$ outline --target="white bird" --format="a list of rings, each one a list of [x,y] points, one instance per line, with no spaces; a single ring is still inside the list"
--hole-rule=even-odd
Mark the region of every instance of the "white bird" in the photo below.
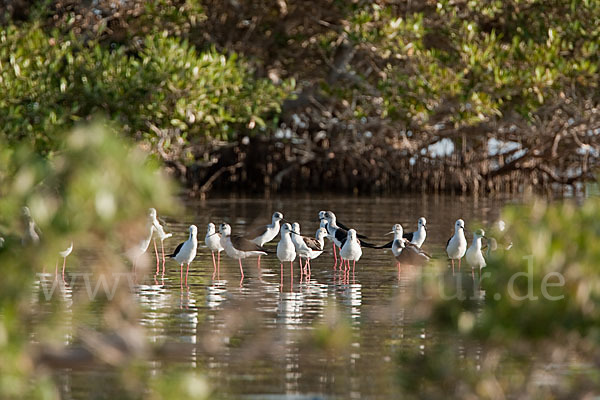
[[[223,223],[220,226],[221,240],[221,244],[224,248],[227,255],[232,258],[238,259],[240,268],[241,275],[243,281],[244,275],[241,259],[256,255],[267,255],[266,249],[252,241],[240,236],[235,236],[231,234],[231,228],[229,224]]]
[[[271,241],[276,237],[279,232],[280,228],[280,223],[283,219],[283,214],[280,212],[275,212],[272,216],[272,220],[271,224],[259,227],[250,232],[244,236],[256,244],[261,247],[265,244]],[[257,262],[260,269],[260,260],[261,256],[260,253]]]
[[[148,224],[146,229],[148,229],[147,234],[139,243],[135,249],[135,256],[133,265],[133,269],[134,273],[135,273],[138,260],[147,250],[152,240],[153,233],[155,228],[152,224]]]
[[[210,249],[212,254],[213,264],[215,270],[219,268],[220,264],[220,252],[224,250],[224,248],[221,244],[221,234],[216,231],[216,227],[211,221],[207,226],[207,232],[205,238],[205,242],[206,246]],[[215,264],[215,258],[214,253],[216,252],[218,253],[217,261]]]
[[[292,227],[289,223],[284,223],[281,227],[281,238],[277,246],[277,256],[280,261],[281,275],[281,281],[283,284],[283,262],[290,262],[291,273],[293,278],[293,262],[296,257],[296,252],[295,245],[291,237]]]
[[[485,232],[481,229],[480,229],[473,233],[473,241],[471,245],[466,252],[466,259],[467,263],[471,266],[472,270],[472,274],[474,278],[474,270],[476,267],[479,271],[479,275],[481,278],[481,269],[486,266],[486,261],[482,253],[482,238],[485,238]]]
[[[420,248],[424,242],[426,238],[427,233],[426,232],[426,220],[423,216],[418,219],[418,227],[416,231],[412,232],[404,233],[403,238],[407,239],[411,243],[415,245]]]
[[[322,253],[323,249],[324,240],[319,241],[317,238],[302,236],[300,232],[300,226],[298,222],[295,222],[292,226],[292,234],[291,239],[294,244],[300,260],[301,273],[303,268],[306,270],[309,265],[309,260],[318,257]],[[304,266],[302,264],[302,258],[305,258],[306,262]],[[320,232],[321,228],[316,233]]]
[[[164,276],[165,263],[164,240],[172,236],[172,233],[166,233],[157,216],[157,212],[155,208],[150,208],[149,211],[150,212],[149,216],[157,234],[161,242],[161,246],[163,265],[163,274]],[[157,260],[157,275],[158,273],[158,267],[159,261],[157,248],[156,244],[156,240],[154,238],[154,244],[155,252]]]
[[[453,236],[448,240],[446,249],[448,256],[451,260],[453,272],[454,272],[454,264],[455,260],[458,260],[458,267],[460,272],[461,259],[465,254],[467,247],[467,241],[464,233],[465,225],[463,219],[458,219],[455,224],[455,232]]]
[[[70,246],[66,249],[58,253],[63,258],[62,277],[64,283],[65,279],[65,276],[64,278],[66,263],[66,258],[72,253],[73,247],[73,243],[71,240]],[[57,261],[55,269],[55,276],[57,276],[57,271],[58,261]]]
[[[343,244],[340,251],[340,255],[342,262],[346,261],[347,266],[349,269],[349,261],[353,261],[353,271],[357,260],[358,261],[361,258],[362,254],[361,244],[360,240],[356,236],[356,232],[354,229],[350,229],[347,233],[347,238]]]
[[[189,227],[189,236],[187,240],[179,244],[171,255],[169,255],[170,258],[174,258],[180,265],[180,273],[181,285],[183,285],[183,274],[182,272],[183,264],[187,264],[185,283],[187,284],[190,263],[194,260],[197,252],[197,228],[194,224]]]
[[[403,227],[399,224],[395,224],[392,229],[393,230],[387,234],[394,234],[394,238],[392,246],[392,252],[397,261],[398,269],[403,264],[421,266],[427,263],[431,257],[416,245],[404,237],[403,232]]]

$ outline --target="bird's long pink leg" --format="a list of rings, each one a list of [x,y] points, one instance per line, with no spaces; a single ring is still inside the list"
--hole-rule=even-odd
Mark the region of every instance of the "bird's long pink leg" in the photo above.
[[[337,259],[336,248],[335,243],[332,242],[333,249],[334,255],[334,270],[336,269],[337,263]]]
[[[161,240],[161,244],[162,258],[162,265],[163,275],[165,270],[165,264],[166,262],[165,257],[164,246],[164,242],[165,241]]]
[[[187,263],[186,274],[185,283],[187,288],[188,284],[188,279],[189,267],[190,263]]]
[[[454,259],[451,259],[451,260],[453,275],[455,274],[455,268]]]
[[[261,267],[260,268],[261,255],[259,253],[257,264],[259,271]]]
[[[239,260],[238,258],[240,270],[242,279],[244,278],[244,273],[242,265],[241,258]]]
[[[298,257],[299,261],[300,269],[300,283],[302,283],[303,272],[303,268],[302,259],[301,257]]]
[[[156,243],[156,239],[153,240],[154,244],[156,259],[156,272],[158,275],[159,269],[159,257]]]
[[[290,290],[293,291],[293,275],[294,277],[293,270],[293,261],[290,261],[290,265],[291,279]]]
[[[214,251],[212,251],[211,254],[212,254],[213,266],[213,279],[214,281],[214,277],[216,272],[216,263],[214,253]]]
[[[280,292],[282,292],[283,288],[283,263],[280,263],[280,277],[281,275],[280,282]]]
[[[461,263],[461,258],[459,258],[458,263],[458,269],[460,273]]]
[[[355,282],[355,266],[356,260],[354,260],[353,263],[352,273],[353,279],[353,285]]]
[[[220,279],[220,251],[218,252],[217,261],[217,279],[221,280]]]
[[[181,263],[180,268],[180,287],[183,288],[183,263]]]
[[[66,257],[64,257],[62,272],[62,278],[64,283],[66,283],[65,278],[65,273],[66,261]]]

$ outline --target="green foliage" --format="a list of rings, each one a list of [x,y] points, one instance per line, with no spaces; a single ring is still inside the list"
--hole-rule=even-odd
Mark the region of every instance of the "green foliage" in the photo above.
[[[5,147],[0,150],[0,234],[7,239],[0,251],[3,278],[0,284],[0,397],[14,399],[59,398],[56,388],[45,372],[40,372],[43,366],[39,356],[49,345],[58,352],[63,351],[66,320],[74,321],[75,343],[80,343],[83,336],[90,337],[111,332],[144,343],[143,331],[138,325],[135,301],[129,287],[122,280],[114,285],[115,294],[112,298],[102,291],[93,299],[73,289],[73,305],[67,310],[58,288],[49,300],[42,297],[46,289],[36,289],[36,280],[44,281],[38,274],[44,268],[53,274],[58,252],[74,241],[74,253],[84,255],[80,263],[69,264],[68,273],[85,272],[97,279],[113,279],[129,269],[121,255],[139,242],[139,238],[144,236],[149,206],[174,210],[173,185],[163,176],[155,162],[148,160],[142,152],[120,138],[115,130],[109,130],[97,124],[81,126],[68,135],[61,136],[60,151],[51,158],[44,158],[24,145],[12,150]],[[39,245],[21,243],[21,234],[24,229],[20,208],[27,204],[41,231],[41,241]],[[125,361],[109,357],[94,346],[86,346],[87,350],[103,362],[120,365],[124,374],[132,372],[143,353],[132,353]],[[142,374],[131,387],[147,387],[148,374]],[[122,394],[123,398],[139,398],[139,394],[134,391]],[[37,348],[31,348],[31,337],[36,338]]]
[[[445,276],[440,283],[437,279],[425,280],[426,301],[419,304],[422,313],[419,318],[427,320],[440,330],[441,338],[433,347],[424,352],[406,350],[399,355],[399,380],[405,391],[414,394],[429,393],[429,398],[444,398],[450,392],[457,396],[476,395],[482,398],[496,398],[500,393],[508,397],[512,394],[529,393],[528,398],[565,398],[580,397],[596,391],[599,366],[600,344],[600,280],[597,273],[600,256],[599,224],[600,198],[594,197],[579,205],[570,202],[552,203],[538,200],[527,206],[514,206],[505,210],[502,217],[508,228],[504,233],[491,230],[485,235],[497,238],[501,249],[489,258],[480,286],[477,279],[473,282],[469,273],[453,277]],[[556,385],[541,385],[536,377],[551,363],[569,371],[558,374],[550,372]],[[458,342],[466,348],[482,348],[476,364],[455,347]],[[570,367],[574,361],[586,367],[581,369]],[[511,250],[503,251],[502,246],[512,242]],[[452,342],[445,339],[445,332],[452,334]]]
[[[226,56],[213,49],[199,53],[185,41],[160,34],[147,36],[138,55],[129,55],[123,46],[112,51],[94,42],[84,42],[72,34],[65,37],[56,33],[49,35],[34,25],[23,27],[10,26],[0,34],[0,90],[3,94],[0,104],[0,137],[9,143],[32,142],[37,150],[46,152],[56,149],[56,136],[76,122],[99,113],[107,116],[125,126],[125,132],[134,137],[141,135],[153,142],[158,140],[156,133],[174,131],[191,142],[210,137],[233,139],[240,130],[250,134],[276,121],[282,101],[293,87],[289,81],[277,87],[269,81],[253,79],[251,68],[234,54]]]

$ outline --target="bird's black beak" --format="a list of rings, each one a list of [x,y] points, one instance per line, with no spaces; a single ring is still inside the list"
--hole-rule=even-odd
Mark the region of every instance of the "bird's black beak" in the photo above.
[[[385,234],[386,235],[394,234],[396,232],[392,231]]]
[[[289,221],[286,221],[288,220],[282,218],[281,221],[284,223],[289,223]]]

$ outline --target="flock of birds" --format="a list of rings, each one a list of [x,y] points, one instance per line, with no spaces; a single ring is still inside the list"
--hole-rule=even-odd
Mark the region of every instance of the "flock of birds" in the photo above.
[[[226,223],[219,224],[218,232],[215,224],[211,222],[207,225],[205,243],[212,253],[213,266],[217,272],[220,268],[220,257],[222,250],[230,257],[238,260],[242,281],[244,277],[242,259],[258,255],[257,265],[260,270],[261,257],[272,253],[263,246],[281,234],[276,251],[283,275],[283,264],[289,262],[293,274],[293,263],[298,257],[300,264],[300,272],[310,278],[311,272],[311,261],[321,255],[325,248],[325,238],[332,242],[334,258],[334,270],[339,264],[339,269],[349,274],[351,262],[353,271],[363,252],[363,248],[381,249],[390,248],[400,270],[402,265],[422,266],[428,263],[432,257],[421,248],[427,237],[427,221],[423,216],[417,220],[417,231],[405,233],[401,224],[395,224],[387,234],[394,234],[392,241],[382,245],[376,245],[365,241],[367,237],[339,222],[332,211],[320,211],[318,215],[320,223],[314,237],[301,235],[298,221],[291,224],[285,220],[281,212],[274,213],[270,224],[262,226],[244,235],[234,235],[230,225]],[[474,232],[472,244],[468,247],[465,231],[465,222],[460,218],[454,224],[454,234],[446,243],[446,252],[454,272],[456,261],[460,271],[461,261],[463,257],[471,268],[473,277],[476,268],[480,274],[486,264],[482,239],[487,239],[488,253],[498,247],[494,238],[487,238],[484,231],[480,229]],[[165,260],[164,241],[173,235],[166,233],[155,208],[151,208],[149,212],[147,233],[136,248],[133,265],[134,273],[139,259],[148,249],[153,240],[156,257],[156,273],[159,274],[159,256],[156,238],[160,240],[162,254],[163,276],[165,272]],[[183,283],[183,266],[186,265],[186,285],[190,265],[196,256],[198,245],[198,233],[196,225],[190,225],[188,239],[178,245],[169,257],[175,259],[180,265],[180,276]],[[35,244],[39,243],[41,233],[34,221],[28,208],[24,207],[25,232],[22,240],[24,244],[30,243]],[[63,282],[67,257],[73,250],[73,242],[59,254],[63,259]],[[504,224],[500,220],[499,227],[500,231],[504,231]],[[58,274],[58,260],[55,273]],[[504,248],[509,249],[512,243]]]
[[[395,224],[389,234],[395,235],[392,241],[382,245],[376,245],[365,241],[367,237],[339,222],[332,211],[320,211],[318,215],[320,224],[314,237],[304,236],[300,233],[300,226],[298,222],[291,224],[285,220],[281,212],[274,213],[270,224],[261,227],[244,235],[234,235],[229,224],[221,223],[218,230],[213,222],[208,223],[204,244],[211,250],[215,271],[219,269],[221,252],[225,251],[228,256],[238,260],[242,280],[244,276],[242,259],[258,255],[257,265],[260,269],[260,258],[271,253],[264,245],[273,240],[280,234],[276,252],[283,273],[283,264],[289,262],[293,274],[293,263],[298,257],[300,265],[300,272],[310,277],[310,262],[321,255],[325,248],[325,239],[331,240],[335,259],[334,270],[338,266],[349,274],[351,262],[353,273],[357,262],[362,256],[362,248],[380,249],[391,248],[399,269],[403,265],[424,266],[432,257],[421,248],[427,237],[426,219],[422,217],[417,220],[417,231],[405,233],[401,224]],[[495,248],[495,240],[486,238],[484,230],[480,229],[474,232],[472,245],[468,247],[464,220],[458,219],[454,227],[454,235],[447,241],[446,250],[454,271],[456,261],[460,271],[461,261],[464,256],[474,275],[475,268],[480,272],[487,265],[483,252],[482,238],[488,239]],[[198,243],[196,225],[190,225],[188,239],[180,244],[169,257],[174,258],[180,265],[181,277],[183,281],[183,265],[189,273],[189,266],[196,256]],[[158,232],[165,232],[156,217],[156,211],[151,208],[150,215],[152,222],[149,235],[150,239],[155,228]],[[149,240],[142,244],[142,251],[147,251]],[[215,252],[218,256],[215,262]]]

